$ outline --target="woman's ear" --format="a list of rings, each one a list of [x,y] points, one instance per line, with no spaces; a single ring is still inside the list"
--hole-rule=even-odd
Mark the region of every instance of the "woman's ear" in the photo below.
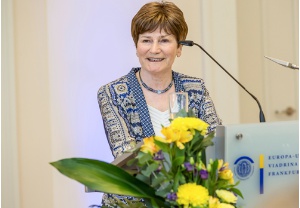
[[[181,56],[182,49],[182,45],[179,45],[178,49],[177,50],[177,55],[176,53],[177,57],[179,57]]]

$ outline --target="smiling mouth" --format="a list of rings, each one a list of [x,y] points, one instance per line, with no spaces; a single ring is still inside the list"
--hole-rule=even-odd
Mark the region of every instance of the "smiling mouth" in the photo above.
[[[165,59],[161,58],[146,58],[151,62],[159,62]]]

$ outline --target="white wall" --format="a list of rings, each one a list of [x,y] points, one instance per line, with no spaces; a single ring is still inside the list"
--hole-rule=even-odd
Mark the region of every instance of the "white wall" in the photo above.
[[[201,1],[201,9],[200,13],[202,14],[200,25],[202,31],[201,44],[208,53],[215,59],[233,76],[238,80],[238,59],[237,42],[236,1],[234,0],[222,1],[214,0],[209,1]],[[202,56],[204,72],[203,78],[206,80],[208,89],[209,89],[218,113],[223,122],[224,125],[231,124],[235,124],[239,123],[239,117],[240,113],[239,108],[239,96],[238,92],[239,86],[211,59],[206,54]]]
[[[135,48],[130,33],[130,25],[131,19],[138,7],[147,1],[140,1],[133,6],[123,1],[77,1],[69,0],[63,1],[48,1],[48,22],[49,76],[50,85],[52,140],[52,161],[69,157],[83,157],[99,159],[109,162],[113,160],[105,135],[97,101],[97,92],[99,87],[127,73],[134,66],[139,66],[135,53]],[[101,193],[85,193],[82,185],[65,177],[53,170],[54,186],[54,207],[87,207],[92,204],[101,204]]]
[[[268,122],[292,120],[298,120],[299,110],[299,71],[286,68],[266,59],[264,55],[291,62],[298,65],[299,61],[299,0],[253,0],[251,1],[237,1],[238,42],[239,68],[239,79],[246,87],[251,92],[257,97],[261,104]],[[258,108],[256,103],[248,94],[241,90],[240,93],[241,123],[248,123],[258,121]],[[282,113],[277,115],[275,111],[284,111],[287,107],[291,107],[297,111],[293,115],[289,116]]]
[[[236,2],[235,0],[223,1],[214,0],[208,1],[203,1],[193,0],[188,3],[179,0],[174,2],[183,10],[187,22],[189,26],[189,34],[187,38],[200,45],[237,79],[238,76],[238,66],[237,45]],[[223,121],[224,124],[234,124],[239,123],[239,97],[237,84],[212,60],[201,49],[196,46],[191,47],[183,47],[183,54],[175,65],[177,71],[198,77],[200,77],[204,79],[209,92],[214,102],[218,114]]]
[[[19,176],[17,142],[16,119],[16,106],[15,89],[14,56],[13,23],[13,14],[12,16],[13,6],[11,1],[2,1],[1,8],[1,28],[2,26],[1,41],[2,46],[1,49],[1,169],[2,167],[1,176],[1,181],[2,193],[8,193],[1,196],[1,207],[7,207],[18,208],[20,204],[19,188]]]
[[[15,96],[16,127],[17,143],[13,148],[11,155],[18,154],[18,176],[20,199],[20,207],[38,207],[42,205],[47,208],[53,207],[53,200],[52,169],[48,164],[51,159],[52,149],[50,148],[51,144],[51,118],[50,111],[48,63],[47,38],[46,1],[39,1],[29,0],[27,1],[13,1],[13,17],[14,23],[12,27],[14,40],[13,44],[14,54],[14,67],[11,68],[11,73],[15,79],[14,87],[9,88],[11,96]],[[7,193],[3,191],[3,193],[5,198]],[[7,190],[4,186],[3,190]]]

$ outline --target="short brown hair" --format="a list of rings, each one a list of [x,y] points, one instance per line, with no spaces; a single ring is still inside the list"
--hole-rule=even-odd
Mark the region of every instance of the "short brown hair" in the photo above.
[[[183,13],[174,3],[162,1],[163,2],[152,2],[148,3],[141,7],[141,8],[133,18],[131,25],[131,34],[136,47],[140,34],[147,32],[154,32],[157,28],[164,29],[168,34],[172,34],[176,37],[177,41],[185,40],[188,32],[188,27],[185,21]]]

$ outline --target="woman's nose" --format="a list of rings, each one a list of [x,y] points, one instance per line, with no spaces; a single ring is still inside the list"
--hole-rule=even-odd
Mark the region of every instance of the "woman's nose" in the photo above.
[[[154,54],[160,53],[161,49],[160,50],[160,46],[158,42],[153,42],[151,45],[150,51],[153,55]]]

